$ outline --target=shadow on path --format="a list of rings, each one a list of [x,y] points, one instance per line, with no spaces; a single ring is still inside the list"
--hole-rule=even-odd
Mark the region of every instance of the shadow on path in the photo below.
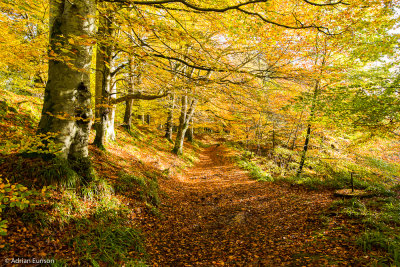
[[[343,222],[330,218],[321,219],[321,213],[334,200],[329,191],[318,192],[282,183],[257,182],[250,179],[246,172],[238,168],[230,159],[230,150],[223,146],[214,146],[203,149],[198,163],[180,177],[160,181],[162,189],[168,194],[161,208],[163,219],[147,222],[143,227],[146,233],[150,263],[155,266],[287,266],[362,265],[363,254],[351,239],[355,231],[341,226]]]

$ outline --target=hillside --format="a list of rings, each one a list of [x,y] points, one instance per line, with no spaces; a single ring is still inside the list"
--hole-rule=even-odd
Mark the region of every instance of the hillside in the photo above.
[[[20,192],[31,192],[31,195],[16,194],[15,203],[36,202],[35,206],[26,205],[23,210],[11,205],[3,206],[3,218],[7,220],[7,235],[1,237],[0,256],[5,259],[32,258],[54,259],[56,266],[71,265],[131,265],[174,266],[179,265],[238,266],[304,265],[308,266],[335,265],[345,265],[354,266],[397,262],[398,241],[382,232],[378,237],[372,229],[385,229],[390,236],[395,230],[392,226],[398,223],[397,205],[393,193],[380,193],[371,198],[360,200],[344,200],[334,196],[334,189],[320,184],[317,190],[285,180],[277,180],[273,182],[255,180],[254,171],[246,171],[236,163],[240,152],[226,146],[223,138],[212,138],[206,135],[196,136],[197,142],[184,144],[187,148],[185,156],[179,157],[171,153],[173,145],[164,139],[162,132],[148,126],[137,126],[129,132],[123,128],[117,128],[117,141],[109,144],[106,152],[90,145],[90,156],[98,179],[77,190],[38,186],[41,178],[51,175],[67,175],[61,162],[25,157],[21,153],[27,146],[21,138],[30,138],[34,131],[26,121],[36,121],[24,107],[14,108],[17,104],[9,101],[7,109],[2,115],[3,136],[0,143],[20,149],[1,156],[2,197],[10,192],[18,192],[19,185],[8,187],[7,184],[21,183],[29,187]],[[7,134],[17,128],[20,135]],[[25,122],[21,123],[21,116],[25,116]]]

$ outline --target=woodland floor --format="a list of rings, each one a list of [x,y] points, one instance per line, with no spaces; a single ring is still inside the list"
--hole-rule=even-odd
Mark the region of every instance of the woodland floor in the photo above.
[[[2,214],[8,221],[8,234],[0,237],[0,267],[5,264],[4,259],[40,257],[59,260],[57,266],[92,266],[90,259],[94,258],[104,266],[123,266],[125,257],[129,254],[129,259],[142,260],[151,266],[348,266],[388,266],[379,263],[379,259],[387,256],[384,251],[375,248],[366,252],[354,242],[366,229],[360,218],[350,218],[331,205],[337,199],[331,190],[311,190],[299,185],[295,186],[284,182],[258,182],[249,178],[248,174],[237,166],[232,159],[233,151],[211,139],[196,136],[197,139],[212,144],[208,147],[199,149],[189,143],[185,144],[185,155],[179,158],[171,153],[172,145],[161,136],[146,127],[138,127],[136,135],[129,134],[123,129],[119,129],[117,142],[110,144],[106,153],[90,145],[91,159],[99,176],[115,187],[121,184],[121,173],[136,177],[157,178],[163,192],[159,212],[150,212],[137,190],[137,185],[130,183],[128,189],[104,197],[104,203],[98,203],[98,197],[87,201],[69,190],[54,190],[47,204],[26,210],[8,209]],[[48,163],[38,159],[21,157],[18,153],[22,148],[30,145],[28,137],[34,135],[37,122],[30,116],[28,111],[6,113],[0,117],[0,143],[5,144],[11,140],[16,146],[0,155],[0,178],[36,184],[37,175],[42,175]],[[113,250],[102,244],[87,242],[88,247],[77,249],[75,240],[85,239],[91,240],[96,232],[125,227],[141,229],[144,234],[147,253],[137,252],[135,247],[127,248],[124,255],[116,255],[113,265],[103,259]],[[126,224],[116,226],[109,219],[118,216],[102,212],[104,207],[113,212],[122,205],[133,213],[120,219]],[[183,169],[199,153],[199,159],[194,166],[179,174],[179,170]],[[24,101],[30,98],[18,98],[13,94],[14,101]],[[169,177],[163,172],[170,169]],[[108,250],[98,251],[105,246]],[[395,228],[397,224],[388,225]]]
[[[147,251],[149,255],[149,263],[155,266],[270,266],[337,266],[348,265],[355,266],[371,264],[371,258],[355,245],[354,241],[360,230],[359,225],[353,225],[336,214],[327,213],[330,204],[334,199],[331,191],[310,191],[301,187],[280,183],[257,182],[250,179],[246,173],[234,165],[229,155],[230,151],[225,146],[213,145],[202,150],[199,161],[178,178],[162,179],[160,182],[162,190],[166,193],[160,210],[162,214],[162,219],[154,218],[153,223],[145,220],[142,226],[146,235]]]
[[[302,186],[295,186],[282,182],[259,182],[249,178],[248,174],[237,166],[233,160],[234,152],[223,145],[212,144],[208,147],[200,149],[199,160],[190,168],[181,173],[170,174],[169,178],[165,175],[157,175],[162,193],[159,216],[146,212],[141,212],[140,203],[135,200],[134,192],[126,192],[126,198],[137,215],[131,223],[141,229],[145,237],[147,255],[143,259],[151,266],[357,266],[375,265],[382,252],[378,251],[365,252],[354,242],[365,227],[356,220],[351,220],[330,207],[335,198],[330,190],[309,190]],[[8,218],[10,222],[8,235],[0,238],[0,258],[29,257],[37,256],[63,259],[71,266],[78,265],[80,255],[68,240],[79,232],[88,232],[87,228],[78,229],[76,223],[71,223],[62,228],[48,226],[42,229],[35,216],[30,219],[29,214],[41,214],[36,212],[23,215],[16,213],[13,218]],[[98,173],[112,181],[119,179],[118,173],[123,169],[130,169],[144,173],[161,168],[155,160],[156,150],[148,159],[142,156],[142,162],[132,159],[133,155],[117,146],[106,154],[92,147],[91,152]],[[11,158],[0,167],[0,171],[5,177],[9,177],[17,171],[25,177],[24,170],[29,170],[30,162],[25,162],[23,168],[16,166],[18,159]],[[169,149],[159,147],[158,153],[164,152],[168,159],[167,166],[172,166],[182,159],[170,156]],[[89,227],[96,227],[94,218],[88,217],[91,223]],[[45,206],[42,213],[47,214],[52,206]],[[143,144],[151,141],[146,139]],[[56,194],[53,201],[58,199]]]

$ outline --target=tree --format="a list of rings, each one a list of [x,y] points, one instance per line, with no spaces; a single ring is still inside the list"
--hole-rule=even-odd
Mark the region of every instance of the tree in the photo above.
[[[175,103],[176,99],[175,94],[172,94],[170,97],[168,104],[168,109],[167,120],[165,126],[165,137],[168,141],[172,143],[174,141],[172,141],[173,123],[173,116],[175,107]]]
[[[316,79],[315,83],[312,100],[310,111],[310,115],[309,115],[307,127],[307,131],[304,144],[303,149],[301,156],[301,161],[300,159],[299,167],[297,173],[297,177],[298,175],[299,177],[302,172],[306,158],[306,154],[309,147],[309,144],[311,136],[311,132],[312,124],[311,126],[312,121],[314,118],[316,110],[316,105],[317,99],[320,89],[320,81]]]
[[[88,157],[88,141],[92,118],[90,84],[90,71],[92,56],[92,44],[89,38],[93,38],[95,33],[96,0],[85,0],[72,2],[67,0],[50,0],[50,39],[48,80],[45,91],[44,103],[38,133],[48,134],[49,133],[56,133],[55,141],[60,147],[59,157],[66,159],[78,160]]]
[[[193,115],[189,123],[189,126],[185,136],[189,142],[193,142],[194,140],[194,115]]]
[[[134,94],[135,90],[139,90],[136,88],[138,84],[140,84],[142,74],[140,68],[140,63],[133,57],[131,57],[128,62],[129,66],[129,72],[127,76],[128,84],[128,94]],[[131,128],[134,99],[130,99],[125,102],[125,104],[124,125],[129,131]]]
[[[197,99],[193,99],[189,101],[188,102],[188,97],[189,96],[185,95],[181,97],[181,114],[179,119],[179,123],[175,144],[173,149],[173,153],[180,155],[183,153],[183,148],[184,138],[190,122],[193,116],[197,103]]]
[[[116,85],[113,81],[113,76],[112,71],[114,66],[114,62],[113,58],[114,54],[114,47],[113,43],[115,31],[115,27],[113,24],[114,15],[109,8],[105,7],[104,12],[100,17],[99,20],[97,48],[96,63],[96,81],[95,85],[96,115],[97,123],[95,123],[96,134],[94,144],[101,149],[105,149],[105,142],[109,139],[114,140],[115,138],[114,128],[115,108],[110,102],[111,98],[116,98]]]

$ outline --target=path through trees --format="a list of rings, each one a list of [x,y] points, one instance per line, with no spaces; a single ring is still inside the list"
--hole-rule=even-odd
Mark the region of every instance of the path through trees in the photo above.
[[[163,201],[161,211],[164,217],[156,223],[145,222],[144,226],[151,264],[162,266],[274,266],[296,264],[294,265],[320,266],[326,264],[360,264],[364,253],[354,243],[355,233],[359,231],[357,227],[346,225],[339,217],[322,214],[329,206],[333,199],[330,192],[316,192],[285,184],[257,182],[249,179],[248,175],[233,164],[229,156],[230,150],[223,146],[212,145],[202,151],[199,162],[180,177],[161,181],[162,189],[169,195]],[[368,255],[363,258],[368,262]]]

